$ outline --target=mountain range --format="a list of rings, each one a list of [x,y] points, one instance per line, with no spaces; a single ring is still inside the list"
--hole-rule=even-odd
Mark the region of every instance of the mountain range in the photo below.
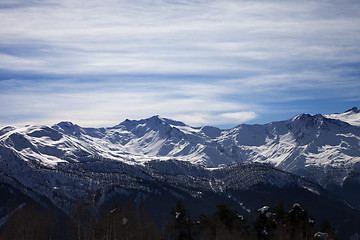
[[[360,110],[355,107],[343,113],[327,115],[300,114],[291,119],[260,125],[250,125],[244,124],[225,130],[210,126],[192,127],[181,122],[156,116],[140,120],[126,120],[116,126],[104,128],[84,128],[70,122],[61,122],[52,126],[3,127],[0,131],[0,222],[5,221],[8,214],[21,204],[31,201],[45,207],[54,207],[65,213],[69,212],[76,198],[93,195],[99,209],[107,206],[115,199],[134,199],[147,205],[159,219],[160,213],[169,209],[176,199],[181,199],[193,207],[194,211],[206,211],[206,206],[220,202],[228,202],[251,217],[255,209],[264,204],[276,204],[280,199],[288,203],[299,201],[310,209],[321,219],[329,218],[345,237],[355,233],[360,223],[360,133]]]

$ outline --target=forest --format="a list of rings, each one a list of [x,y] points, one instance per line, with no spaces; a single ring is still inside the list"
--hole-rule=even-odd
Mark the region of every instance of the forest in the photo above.
[[[46,210],[30,204],[25,204],[12,212],[0,231],[0,240],[47,240],[51,239],[78,240],[115,240],[122,239],[127,240],[131,239],[146,240],[222,240],[236,239],[263,240],[290,240],[337,239],[336,231],[327,220],[319,223],[299,204],[295,203],[286,210],[282,201],[276,206],[264,206],[257,210],[257,217],[251,220],[239,214],[226,204],[218,204],[211,214],[201,214],[197,218],[193,218],[183,203],[179,201],[170,209],[165,219],[160,223],[155,221],[141,204],[137,205],[130,201],[124,206],[114,203],[112,210],[106,210],[99,213],[90,205],[78,200],[73,205],[71,213],[67,215],[55,210]]]

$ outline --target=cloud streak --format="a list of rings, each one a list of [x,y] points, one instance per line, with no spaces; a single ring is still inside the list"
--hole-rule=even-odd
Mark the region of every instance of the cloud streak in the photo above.
[[[43,83],[33,87],[32,82],[16,81],[18,83],[2,82],[0,85],[4,86],[9,84],[20,85],[22,94],[18,94],[19,87],[0,95],[0,106],[2,110],[0,116],[3,120],[10,116],[21,119],[33,115],[29,123],[39,122],[45,116],[47,125],[64,119],[80,122],[88,126],[112,126],[127,118],[144,118],[157,113],[163,116],[185,121],[189,124],[196,126],[215,123],[229,123],[234,124],[255,118],[255,115],[250,115],[245,111],[243,119],[238,112],[236,116],[220,114],[248,108],[248,105],[223,101],[220,96],[225,93],[221,87],[210,89],[206,86],[196,85],[197,92],[192,91],[194,87],[190,85],[180,83],[176,86],[160,82],[151,84],[139,83],[123,85],[118,82],[107,83],[104,88],[95,83],[88,83],[87,89],[81,92],[77,91],[76,83],[66,82],[57,82]],[[52,91],[57,88],[64,89],[56,94]],[[68,84],[73,88],[65,90]],[[157,88],[160,83],[162,91]],[[24,111],[18,112],[19,107]],[[111,84],[111,90],[107,87]],[[186,91],[188,87],[190,91]]]
[[[47,5],[36,4],[22,8],[0,10],[3,21],[0,28],[3,43],[11,44],[13,49],[23,50],[24,43],[31,49],[34,44],[39,51],[33,52],[18,53],[16,57],[11,54],[2,57],[1,65],[12,70],[29,70],[56,73],[78,74],[87,73],[176,73],[180,71],[190,73],[219,72],[241,72],[243,64],[248,69],[257,69],[252,63],[257,61],[264,66],[273,62],[315,60],[327,59],[341,61],[358,60],[359,50],[357,42],[360,34],[356,24],[360,22],[359,15],[350,16],[342,14],[341,10],[350,11],[348,4],[356,9],[360,9],[356,2],[341,2],[327,3],[325,7],[335,15],[321,15],[325,4],[311,1],[299,3],[269,2],[262,1],[254,3],[246,1],[215,1],[203,2],[183,1],[181,5],[165,1],[158,1],[151,4],[146,1],[106,1],[99,3],[84,1],[64,1],[60,3],[50,1]]]

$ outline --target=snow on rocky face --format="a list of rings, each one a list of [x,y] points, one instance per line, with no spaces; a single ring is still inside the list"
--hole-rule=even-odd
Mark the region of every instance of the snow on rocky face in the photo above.
[[[353,107],[353,108],[346,111],[344,113],[338,114],[324,115],[327,117],[340,120],[348,123],[355,126],[360,126],[360,109],[356,107]]]
[[[6,159],[6,152],[10,150],[25,161],[31,161],[46,166],[54,166],[59,163],[68,163],[80,161],[85,157],[94,157],[124,162],[130,164],[143,164],[148,161],[176,159],[208,167],[220,167],[245,162],[253,162],[268,163],[283,170],[301,175],[318,182],[325,186],[330,182],[341,185],[349,174],[360,170],[360,127],[352,124],[360,120],[359,109],[354,108],[342,114],[326,115],[318,115],[301,114],[289,120],[274,122],[262,125],[249,125],[243,124],[229,130],[223,130],[213,127],[195,128],[180,122],[155,116],[148,119],[138,120],[127,120],[113,127],[107,128],[83,128],[70,122],[61,122],[51,127],[43,126],[29,126],[21,128],[6,127],[0,130],[0,157]]]

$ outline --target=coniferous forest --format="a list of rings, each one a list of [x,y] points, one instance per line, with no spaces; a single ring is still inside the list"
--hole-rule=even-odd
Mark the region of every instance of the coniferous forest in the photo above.
[[[30,204],[23,205],[11,213],[0,231],[0,240],[47,240],[51,239],[78,240],[111,240],[124,239],[155,240],[159,239],[168,240],[226,240],[231,239],[268,240],[272,239],[287,240],[337,239],[336,231],[327,220],[319,223],[301,205],[296,203],[286,209],[282,201],[276,206],[264,206],[257,210],[257,217],[249,220],[232,209],[226,204],[220,204],[215,207],[210,214],[201,214],[196,218],[191,217],[190,212],[180,200],[170,209],[165,219],[160,223],[154,220],[142,204],[136,205],[131,201],[122,206],[115,203],[111,210],[105,210],[98,214],[91,204],[86,204],[78,199],[73,205],[71,213],[66,215],[58,211],[45,210]]]

